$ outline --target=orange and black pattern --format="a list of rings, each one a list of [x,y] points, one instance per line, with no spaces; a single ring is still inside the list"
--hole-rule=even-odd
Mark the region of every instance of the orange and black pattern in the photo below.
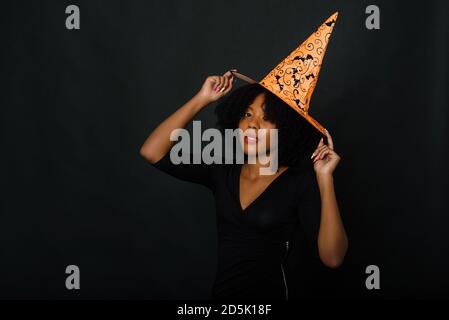
[[[286,58],[275,67],[264,79],[259,83],[275,94],[309,121],[313,125],[324,134],[324,128],[314,119],[308,115],[310,99],[316,85],[321,66],[330,37],[338,15],[338,11],[331,16],[305,41]]]

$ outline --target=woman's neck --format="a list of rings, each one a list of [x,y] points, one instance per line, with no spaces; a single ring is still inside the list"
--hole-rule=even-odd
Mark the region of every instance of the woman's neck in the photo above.
[[[270,162],[266,163],[262,163],[256,159],[255,163],[251,163],[245,162],[242,167],[242,173],[246,176],[251,179],[257,178],[261,176],[262,169],[266,170],[270,170]],[[286,167],[279,167],[272,170],[272,174],[277,174],[283,171],[284,170],[288,168]]]

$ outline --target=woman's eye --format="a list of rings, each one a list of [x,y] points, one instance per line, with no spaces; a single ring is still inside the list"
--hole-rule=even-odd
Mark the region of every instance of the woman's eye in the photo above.
[[[245,112],[244,115],[244,117],[249,117],[252,115],[248,112]]]
[[[274,121],[265,116],[264,115],[263,120],[269,123],[274,125],[276,123]]]

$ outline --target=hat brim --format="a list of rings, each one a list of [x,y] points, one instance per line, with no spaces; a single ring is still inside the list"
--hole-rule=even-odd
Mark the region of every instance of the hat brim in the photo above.
[[[249,83],[258,83],[258,81],[256,81],[244,75],[237,72],[231,70],[231,73],[237,77],[238,78]]]
[[[276,93],[271,90],[259,82],[254,80],[247,76],[237,72],[233,71],[230,72],[238,78],[249,83],[258,83],[268,90],[274,94],[282,100],[293,109],[296,111],[303,117],[319,131],[324,135],[326,135],[325,130],[325,128],[317,121],[308,114],[296,106],[292,105]]]

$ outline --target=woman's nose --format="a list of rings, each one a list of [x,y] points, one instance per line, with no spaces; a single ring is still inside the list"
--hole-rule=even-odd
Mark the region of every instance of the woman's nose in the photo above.
[[[252,118],[248,124],[248,128],[254,129],[258,129],[260,127],[258,121],[253,118],[253,120]]]

